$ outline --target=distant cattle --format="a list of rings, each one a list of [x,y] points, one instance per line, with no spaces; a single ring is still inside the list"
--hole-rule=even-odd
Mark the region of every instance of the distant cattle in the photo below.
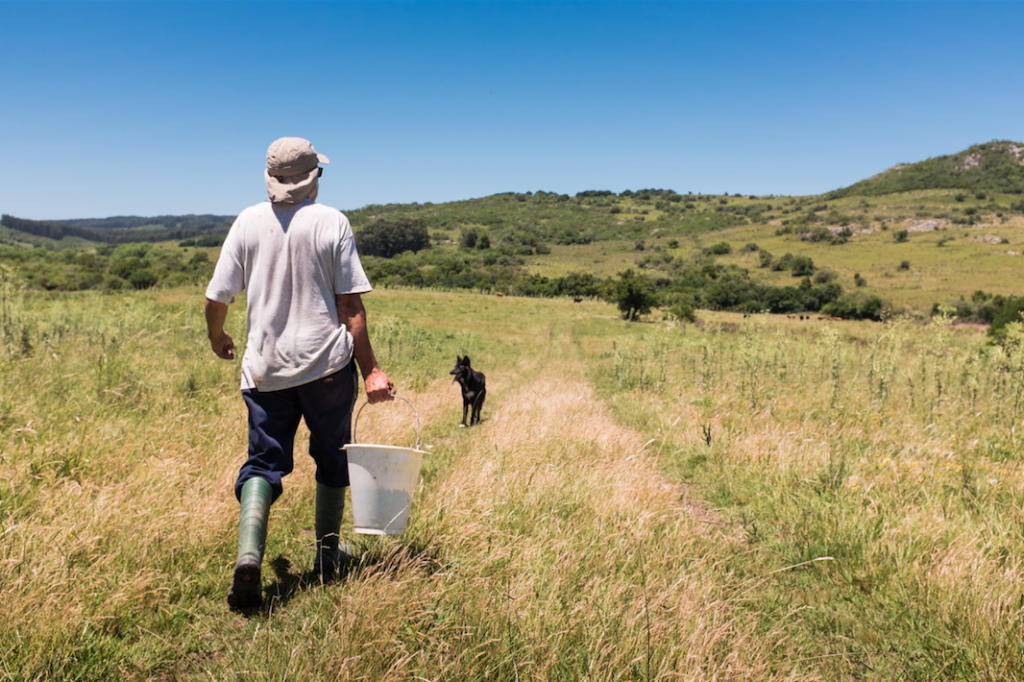
[[[574,303],[581,303],[583,299],[580,297],[574,297]]]
[[[503,293],[499,291],[500,292],[496,292],[496,296],[501,297],[503,297]]]

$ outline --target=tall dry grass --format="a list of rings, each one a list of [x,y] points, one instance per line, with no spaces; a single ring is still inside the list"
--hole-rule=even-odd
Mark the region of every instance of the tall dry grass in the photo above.
[[[993,349],[962,329],[910,325],[821,327],[707,314],[702,327],[621,323],[609,306],[425,292],[378,291],[366,298],[377,355],[419,413],[425,460],[409,529],[401,538],[353,537],[361,557],[336,584],[321,585],[307,576],[313,557],[313,472],[301,431],[296,466],[271,514],[264,578],[266,607],[252,616],[231,613],[224,601],[234,559],[238,508],[231,487],[245,449],[245,411],[237,392],[237,364],[216,360],[206,346],[199,289],[158,293],[48,298],[5,292],[0,359],[0,613],[0,679],[23,680],[463,680],[1014,679],[1019,673],[1022,483],[1019,468],[1019,348]],[[412,410],[398,401],[361,412],[359,440],[411,445],[417,438]],[[447,372],[465,352],[488,375],[483,425],[459,430],[461,399]],[[242,311],[233,309],[228,328],[241,340]]]

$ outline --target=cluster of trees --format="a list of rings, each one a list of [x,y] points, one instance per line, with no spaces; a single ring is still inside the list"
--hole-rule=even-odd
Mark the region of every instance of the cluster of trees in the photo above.
[[[421,219],[402,217],[391,219],[382,218],[369,223],[356,232],[354,236],[357,248],[362,255],[390,258],[404,252],[417,252],[431,246],[427,227]]]
[[[177,250],[166,250],[147,243],[128,243],[115,246],[105,245],[92,252],[77,251],[69,248],[58,251],[0,246],[0,261],[20,276],[30,287],[51,291],[146,289],[158,285],[175,286],[187,284],[199,284],[209,281],[214,265],[205,251],[195,251],[189,255]]]
[[[999,340],[1004,333],[1006,324],[1010,322],[1021,321],[1021,314],[1024,310],[1024,297],[1008,296],[987,293],[981,290],[976,290],[969,299],[962,299],[946,306],[954,317],[965,321],[989,324],[989,335]],[[939,314],[941,306],[937,302],[933,307],[932,314]]]
[[[604,298],[619,305],[625,317],[632,319],[647,314],[655,307],[667,310],[679,317],[692,318],[694,310],[699,308],[740,312],[807,313],[815,312],[852,319],[879,319],[883,303],[878,297],[846,294],[833,273],[826,270],[816,272],[809,258],[785,256],[780,262],[796,263],[793,274],[802,278],[798,285],[781,287],[756,283],[745,269],[715,262],[711,253],[689,260],[665,254],[647,254],[639,261],[640,271],[628,270],[615,278],[599,279],[588,273],[577,273],[552,278],[524,273],[521,259],[515,250],[506,248],[475,249],[467,238],[458,253],[422,251],[418,254],[406,253],[391,259],[368,258],[364,261],[368,274],[377,285],[461,289],[529,296],[563,296]]]
[[[0,218],[0,225],[25,234],[59,241],[67,237],[109,244],[120,244],[163,241],[226,235],[234,218],[223,216],[166,216],[155,218],[123,217],[114,218],[58,221],[40,221],[23,219],[4,214]],[[167,225],[156,221],[167,221]]]

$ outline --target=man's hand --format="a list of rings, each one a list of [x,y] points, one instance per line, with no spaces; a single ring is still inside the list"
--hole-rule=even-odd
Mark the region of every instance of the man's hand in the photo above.
[[[232,338],[227,332],[222,330],[219,336],[210,338],[211,346],[214,353],[219,357],[226,360],[233,360],[235,356],[234,352],[235,346]]]
[[[228,305],[223,303],[205,299],[205,315],[207,324],[208,336],[213,352],[222,359],[233,360],[235,347],[232,337],[223,329],[228,311]]]
[[[375,368],[364,379],[365,388],[368,402],[372,404],[393,400],[393,396],[395,391],[395,387],[393,383],[381,369]]]

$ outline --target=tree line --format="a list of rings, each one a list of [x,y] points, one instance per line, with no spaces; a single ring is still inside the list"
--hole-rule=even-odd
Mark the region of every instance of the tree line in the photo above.
[[[4,213],[0,218],[0,224],[12,230],[39,237],[60,241],[66,237],[70,237],[107,244],[121,244],[143,242],[152,242],[198,238],[209,235],[225,236],[230,227],[231,222],[218,221],[199,224],[195,221],[185,221],[190,227],[155,227],[151,229],[137,229],[137,227],[83,227],[76,223],[89,224],[92,220],[74,221],[39,221],[18,218]],[[134,220],[157,220],[140,218]],[[104,219],[96,222],[104,222],[111,219]]]

